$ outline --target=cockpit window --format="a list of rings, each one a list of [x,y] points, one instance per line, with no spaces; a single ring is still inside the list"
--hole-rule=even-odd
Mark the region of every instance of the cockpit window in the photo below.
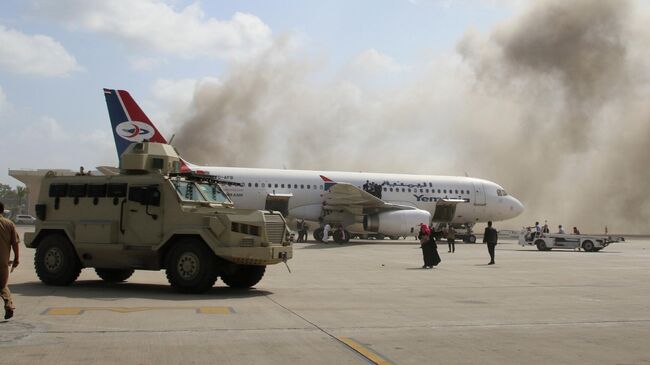
[[[500,196],[506,196],[508,195],[506,191],[503,189],[497,189],[497,195]]]

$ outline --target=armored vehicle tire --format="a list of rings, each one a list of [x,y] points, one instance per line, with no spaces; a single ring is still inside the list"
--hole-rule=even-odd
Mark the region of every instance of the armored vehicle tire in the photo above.
[[[585,251],[590,252],[595,252],[594,249],[595,247],[593,242],[589,240],[587,240],[583,242],[582,247]]]
[[[132,269],[115,269],[95,268],[96,274],[103,280],[110,283],[116,283],[123,282],[130,278],[135,271]]]
[[[541,239],[539,239],[535,241],[535,245],[536,245],[539,251],[547,251],[549,250],[546,245],[545,241]]]
[[[213,287],[217,279],[216,262],[214,254],[200,239],[192,238],[188,238],[176,242],[167,255],[166,260],[166,275],[169,282],[174,289],[183,293],[202,293]]]
[[[36,250],[34,261],[35,268],[37,275],[42,282],[49,285],[66,286],[74,282],[78,277],[82,268],[76,253],[69,240],[64,234],[56,233],[51,233],[44,237],[40,242]]]
[[[257,284],[262,278],[265,272],[266,266],[248,265],[244,265],[236,264],[234,270],[228,274],[222,274],[221,277],[222,281],[230,287],[235,288],[249,288]]]

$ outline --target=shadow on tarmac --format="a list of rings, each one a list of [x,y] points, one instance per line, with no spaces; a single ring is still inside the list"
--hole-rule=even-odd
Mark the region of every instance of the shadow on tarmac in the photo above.
[[[98,280],[80,280],[69,286],[49,286],[39,282],[32,282],[11,284],[10,289],[14,293],[30,297],[51,296],[55,297],[80,298],[106,300],[114,300],[128,298],[186,301],[205,299],[231,299],[259,297],[268,295],[273,293],[265,290],[251,289],[235,289],[227,287],[214,287],[210,290],[202,294],[185,294],[174,291],[169,285],[134,283],[127,282],[114,284]]]
[[[577,252],[585,254],[596,254],[600,255],[605,254],[619,254],[623,252],[619,251],[612,251],[610,250],[606,251],[590,252],[580,251],[569,249],[553,249],[548,251],[544,251],[545,254],[550,253],[570,253]],[[511,251],[522,252],[541,253],[541,251],[534,249],[501,249],[501,251]]]

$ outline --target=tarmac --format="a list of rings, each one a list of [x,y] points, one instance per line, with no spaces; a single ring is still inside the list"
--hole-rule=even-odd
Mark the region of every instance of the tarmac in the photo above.
[[[344,245],[315,243],[295,244],[294,257],[289,263],[291,274],[283,264],[268,267],[265,277],[253,290],[230,290],[220,281],[205,295],[185,295],[172,292],[163,272],[138,271],[124,284],[104,284],[91,269],[85,269],[76,283],[68,287],[45,286],[37,279],[33,266],[34,250],[22,247],[21,265],[11,274],[10,285],[17,307],[15,318],[0,322],[0,364],[309,364],[650,364],[650,238],[635,238],[594,253],[563,251],[540,252],[532,247],[521,248],[512,239],[496,246],[496,265],[488,266],[488,253],[484,244],[456,244],[456,253],[448,253],[446,244],[438,244],[443,263],[431,270],[422,269],[421,249],[416,241],[363,241]]]

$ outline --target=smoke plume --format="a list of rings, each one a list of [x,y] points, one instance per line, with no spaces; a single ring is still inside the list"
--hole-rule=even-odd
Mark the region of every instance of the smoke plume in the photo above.
[[[441,55],[402,75],[399,82],[365,73],[354,63],[324,81],[321,62],[291,47],[286,38],[279,38],[261,57],[232,67],[221,80],[198,83],[191,104],[178,122],[175,143],[182,154],[192,162],[211,165],[328,170],[391,172],[477,176],[497,182],[526,205],[526,211],[520,218],[499,224],[504,228],[514,228],[547,219],[551,225],[578,226],[584,231],[602,233],[606,224],[611,232],[648,233],[650,217],[648,150],[650,139],[650,107],[644,97],[650,96],[650,66],[647,62],[650,29],[644,26],[649,19],[647,6],[631,1],[606,0],[534,1],[530,6],[486,34],[468,30],[451,54]]]

